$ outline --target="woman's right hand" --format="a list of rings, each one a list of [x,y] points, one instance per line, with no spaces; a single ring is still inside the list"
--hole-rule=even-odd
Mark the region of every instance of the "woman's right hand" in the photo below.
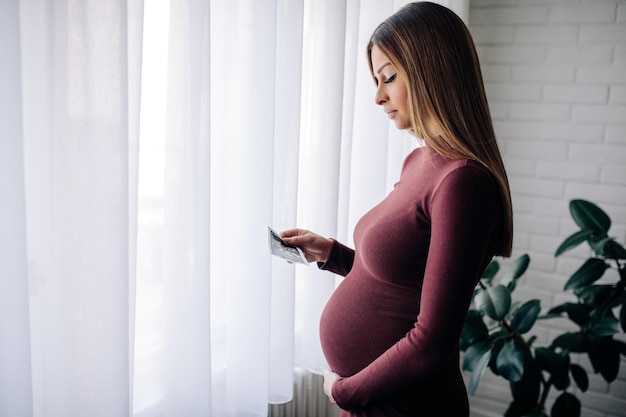
[[[302,250],[308,262],[326,262],[330,254],[333,244],[333,240],[324,237],[304,229],[291,229],[280,232],[280,236],[287,244],[298,247]]]

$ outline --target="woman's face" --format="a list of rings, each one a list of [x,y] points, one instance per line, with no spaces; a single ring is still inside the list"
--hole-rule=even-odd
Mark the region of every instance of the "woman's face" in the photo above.
[[[372,66],[377,87],[375,97],[376,104],[382,106],[389,119],[393,120],[395,127],[402,130],[412,128],[409,106],[407,87],[406,81],[392,64],[390,59],[383,53],[381,49],[374,45],[371,51]]]

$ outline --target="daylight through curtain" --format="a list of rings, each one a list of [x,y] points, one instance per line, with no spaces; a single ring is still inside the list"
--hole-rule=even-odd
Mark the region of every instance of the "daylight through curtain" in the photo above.
[[[101,0],[7,0],[0,2],[0,130],[0,196],[0,409],[0,416],[41,417],[266,416],[268,404],[291,400],[294,365],[320,373],[326,366],[318,341],[318,316],[339,278],[310,266],[288,264],[268,254],[267,228],[305,227],[352,245],[352,230],[359,217],[388,192],[398,177],[403,158],[418,143],[406,133],[397,132],[374,102],[374,91],[364,54],[367,39],[377,24],[407,2],[388,0]],[[449,5],[466,16],[466,3],[460,0]]]

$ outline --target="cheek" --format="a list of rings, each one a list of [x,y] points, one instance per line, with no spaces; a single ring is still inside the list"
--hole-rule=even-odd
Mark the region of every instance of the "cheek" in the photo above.
[[[409,103],[408,93],[405,87],[402,90],[398,92],[398,98],[402,104],[403,107],[408,114],[409,106],[410,108]]]
[[[411,105],[410,107],[409,101],[407,96],[405,95],[403,98],[403,110],[406,115],[409,116],[411,112],[410,109]]]

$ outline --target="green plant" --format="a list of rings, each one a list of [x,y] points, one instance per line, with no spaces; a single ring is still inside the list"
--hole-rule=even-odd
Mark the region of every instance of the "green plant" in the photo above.
[[[552,307],[542,316],[540,301],[535,299],[521,303],[511,301],[518,280],[528,268],[530,257],[525,254],[514,260],[499,279],[495,279],[501,267],[495,259],[489,264],[475,290],[473,308],[469,311],[460,341],[463,358],[463,369],[472,372],[467,389],[472,396],[486,368],[508,380],[513,399],[505,413],[506,417],[530,416],[577,417],[581,415],[581,402],[571,390],[572,380],[583,393],[588,387],[588,375],[585,369],[572,361],[572,354],[587,354],[594,371],[610,384],[617,376],[620,365],[620,355],[626,355],[626,344],[615,339],[614,335],[622,331],[626,332],[626,249],[608,234],[611,224],[609,216],[595,204],[584,200],[571,200],[570,213],[580,230],[567,238],[555,252],[557,257],[586,241],[593,253],[568,280],[563,289],[573,292],[577,300]],[[538,320],[547,320],[556,318],[569,319],[579,330],[560,334],[548,347],[535,347],[536,336],[527,336]],[[617,281],[610,284],[597,284],[609,268],[617,272]],[[551,388],[560,391],[548,413],[546,401]],[[619,318],[614,314],[619,310]]]

